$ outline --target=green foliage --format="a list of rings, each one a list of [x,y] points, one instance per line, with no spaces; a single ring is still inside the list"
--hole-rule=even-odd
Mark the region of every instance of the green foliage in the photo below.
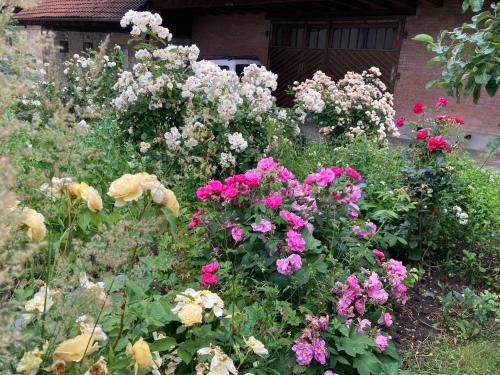
[[[459,98],[466,97],[472,93],[474,103],[478,103],[483,86],[488,95],[492,97],[496,95],[500,81],[500,21],[499,17],[500,3],[492,2],[489,9],[482,11],[484,0],[464,0],[463,5],[463,11],[470,9],[476,14],[471,18],[471,22],[467,23],[450,31],[442,30],[435,40],[430,35],[420,34],[414,37],[414,40],[426,43],[428,50],[433,52],[436,56],[429,60],[428,64],[443,64],[444,66],[441,78],[429,82],[426,87],[438,87],[445,88],[449,94]]]
[[[468,340],[475,337],[481,333],[481,330],[490,330],[495,331],[495,323],[500,315],[500,296],[494,293],[487,291],[483,291],[478,295],[472,290],[467,288],[461,293],[453,291],[441,299],[443,306],[442,318],[447,328],[455,333],[455,337],[464,340]]]

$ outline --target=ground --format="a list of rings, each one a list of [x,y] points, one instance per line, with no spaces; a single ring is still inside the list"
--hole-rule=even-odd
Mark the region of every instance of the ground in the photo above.
[[[500,370],[500,345],[495,334],[494,329],[478,336],[473,340],[460,340],[444,325],[442,305],[437,296],[444,296],[451,291],[462,291],[469,286],[468,281],[455,277],[450,277],[447,271],[440,267],[432,267],[416,286],[409,291],[409,301],[396,310],[397,327],[391,335],[400,348],[406,366],[423,375],[470,375],[489,375],[498,374]],[[492,326],[499,323],[495,321],[491,321]]]

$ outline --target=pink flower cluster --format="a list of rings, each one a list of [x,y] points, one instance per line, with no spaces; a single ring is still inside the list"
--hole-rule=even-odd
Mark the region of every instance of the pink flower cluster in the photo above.
[[[284,275],[289,275],[301,268],[303,260],[300,254],[304,252],[307,246],[305,238],[306,232],[313,234],[316,217],[332,209],[341,208],[346,216],[351,219],[357,218],[359,214],[358,202],[362,196],[362,189],[356,184],[362,182],[360,173],[350,167],[342,168],[336,167],[320,169],[317,173],[310,174],[301,184],[292,173],[269,157],[258,162],[257,167],[244,173],[228,177],[223,181],[211,180],[204,186],[197,189],[196,194],[200,200],[213,202],[223,219],[219,222],[211,218],[214,222],[204,219],[204,211],[199,211],[194,214],[188,226],[192,228],[205,225],[211,232],[210,226],[217,226],[217,232],[226,233],[226,238],[230,237],[236,244],[255,238],[252,232],[266,235],[258,237],[265,243],[273,236],[279,237],[271,239],[277,244],[268,253],[269,257],[280,253],[276,262],[277,272]],[[248,223],[246,218],[242,217],[241,211],[255,209],[257,219],[252,223]],[[275,218],[272,222],[270,218]]]
[[[352,230],[355,236],[360,239],[371,237],[375,235],[377,231],[377,226],[373,223],[370,221],[368,221],[364,223],[365,228],[358,225],[353,226]]]
[[[217,272],[219,268],[219,263],[217,262],[212,262],[201,267],[202,274],[200,279],[200,283],[202,288],[206,288],[210,286],[211,285],[217,285],[218,281],[218,276],[214,273]]]
[[[325,340],[321,338],[320,333],[323,330],[327,329],[329,322],[329,316],[324,316],[316,317],[310,316],[306,316],[306,320],[310,323],[303,331],[300,337],[294,341],[294,345],[292,346],[292,350],[295,354],[296,360],[299,365],[310,365],[313,359],[322,365],[326,364],[326,360],[328,356],[328,351]]]
[[[302,266],[302,259],[299,255],[295,254],[293,254],[288,257],[283,259],[277,259],[276,262],[277,271],[281,274],[286,275],[290,275],[301,268]]]
[[[404,304],[405,304],[408,298],[406,292],[407,294],[407,288],[405,284],[404,286],[404,281],[407,277],[407,271],[405,266],[399,261],[391,259],[385,265],[386,267],[387,277],[391,285],[393,294],[396,300]]]

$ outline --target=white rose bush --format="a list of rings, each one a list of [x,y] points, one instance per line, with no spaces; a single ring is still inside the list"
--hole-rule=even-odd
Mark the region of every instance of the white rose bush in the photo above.
[[[247,66],[240,78],[234,72],[222,69],[210,61],[198,61],[199,51],[196,45],[184,46],[168,44],[171,35],[157,24],[158,20],[154,15],[129,11],[122,20],[122,26],[131,26],[132,39],[136,49],[135,57],[136,61],[131,71],[122,72],[114,86],[117,95],[112,102],[117,111],[118,121],[125,134],[138,142],[151,142],[151,149],[146,153],[162,160],[173,171],[185,176],[204,177],[217,176],[228,171],[242,170],[281,142],[287,142],[299,132],[296,122],[284,110],[277,107],[272,93],[277,87],[277,76],[264,68],[253,65]],[[146,37],[152,38],[153,43],[146,43]]]

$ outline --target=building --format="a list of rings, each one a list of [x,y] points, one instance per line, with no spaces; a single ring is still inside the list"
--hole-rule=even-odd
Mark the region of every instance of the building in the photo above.
[[[18,12],[17,17],[24,27],[50,28],[56,32],[56,38],[64,53],[71,54],[86,47],[93,46],[109,32],[112,42],[126,46],[127,35],[120,31],[118,21],[127,9],[141,10],[146,9],[161,13],[165,26],[169,27],[179,43],[196,43],[204,56],[225,55],[255,55],[279,76],[278,100],[285,105],[291,101],[286,95],[286,89],[293,81],[306,79],[319,69],[337,79],[350,70],[359,72],[371,66],[378,66],[383,74],[383,79],[395,96],[395,106],[398,114],[408,115],[415,101],[430,103],[444,94],[441,90],[425,90],[425,83],[440,75],[440,66],[426,66],[426,62],[431,56],[424,44],[412,41],[412,36],[421,33],[436,35],[441,29],[452,29],[470,18],[470,14],[461,14],[461,0],[148,0],[86,0],[82,1],[60,0],[43,0],[35,9]],[[478,140],[500,134],[498,127],[500,119],[500,97],[489,98],[485,93],[477,106],[470,101],[459,103],[451,101],[448,110],[466,120],[466,129]]]

